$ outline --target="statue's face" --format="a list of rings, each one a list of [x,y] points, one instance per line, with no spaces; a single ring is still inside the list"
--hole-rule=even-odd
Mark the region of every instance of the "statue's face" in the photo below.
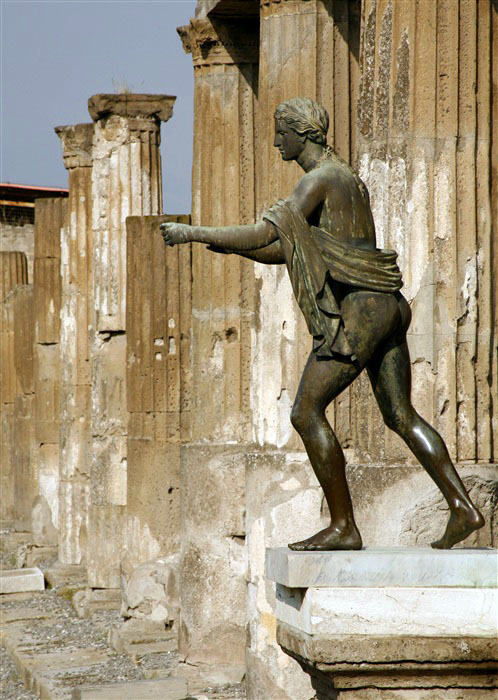
[[[305,145],[306,137],[298,134],[287,125],[287,123],[281,120],[275,118],[275,131],[274,146],[279,150],[283,160],[288,161],[295,160],[301,153]]]

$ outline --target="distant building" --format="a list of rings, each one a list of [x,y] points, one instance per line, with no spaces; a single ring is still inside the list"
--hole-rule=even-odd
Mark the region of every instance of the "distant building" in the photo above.
[[[20,251],[26,253],[28,261],[28,280],[32,282],[34,251],[34,227],[35,199],[40,198],[68,196],[68,190],[64,188],[34,186],[8,183],[0,183],[0,251]]]

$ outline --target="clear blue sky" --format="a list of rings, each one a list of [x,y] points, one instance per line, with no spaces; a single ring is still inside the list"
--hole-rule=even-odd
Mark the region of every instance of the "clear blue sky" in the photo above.
[[[173,118],[161,127],[164,198],[164,210],[170,213],[186,213],[191,211],[191,179],[193,104],[193,73],[191,56],[184,53],[176,28],[194,15],[196,0],[1,0],[1,94],[0,111],[1,123],[0,142],[1,148],[0,181],[34,185],[67,186],[67,174],[62,163],[60,142],[53,130],[55,126],[91,121],[87,109],[88,96],[102,92],[116,92],[124,85],[136,92],[163,93],[177,96]]]

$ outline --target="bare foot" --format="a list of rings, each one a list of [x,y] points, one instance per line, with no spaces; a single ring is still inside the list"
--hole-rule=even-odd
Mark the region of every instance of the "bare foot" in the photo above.
[[[473,506],[469,507],[463,506],[451,512],[443,537],[431,544],[432,547],[438,549],[449,549],[466,538],[474,531],[481,528],[485,523],[484,519],[480,512]]]
[[[345,550],[358,550],[362,548],[362,540],[359,532],[354,525],[347,530],[339,528],[335,526],[331,526],[320,531],[311,537],[305,540],[293,543],[287,546],[294,551],[322,551]]]

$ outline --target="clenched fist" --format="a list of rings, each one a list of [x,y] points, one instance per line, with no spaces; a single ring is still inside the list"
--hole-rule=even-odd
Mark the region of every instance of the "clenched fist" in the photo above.
[[[191,240],[190,235],[192,227],[190,225],[181,223],[168,222],[160,224],[160,227],[163,239],[166,245],[172,246],[176,244],[186,243]]]

